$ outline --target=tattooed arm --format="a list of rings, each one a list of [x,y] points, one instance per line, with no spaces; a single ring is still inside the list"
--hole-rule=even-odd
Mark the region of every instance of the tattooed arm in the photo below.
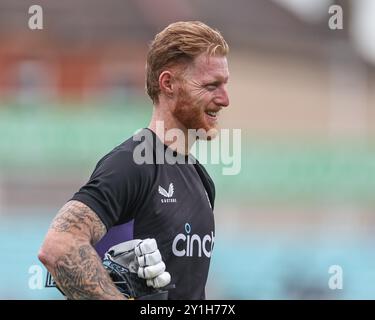
[[[94,211],[79,201],[70,201],[63,206],[54,219],[49,229],[38,256],[40,260],[50,272],[54,278],[60,289],[64,292],[68,299],[126,299],[116,288],[103,266],[100,258],[93,247],[106,233],[106,228]]]

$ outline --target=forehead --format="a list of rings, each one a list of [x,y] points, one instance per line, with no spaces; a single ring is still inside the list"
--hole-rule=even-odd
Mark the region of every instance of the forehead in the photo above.
[[[206,54],[202,54],[195,58],[194,62],[192,64],[189,68],[190,69],[190,73],[194,78],[207,79],[209,80],[213,79],[223,81],[227,81],[229,76],[228,64],[225,56],[210,56]]]

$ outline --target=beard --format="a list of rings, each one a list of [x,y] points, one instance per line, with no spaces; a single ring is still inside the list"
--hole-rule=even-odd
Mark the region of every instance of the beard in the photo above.
[[[193,99],[189,94],[185,88],[179,88],[177,100],[175,108],[172,113],[173,116],[188,130],[196,130],[196,139],[209,140],[214,139],[217,135],[218,131],[215,125],[208,122],[206,118],[204,105],[197,99]]]

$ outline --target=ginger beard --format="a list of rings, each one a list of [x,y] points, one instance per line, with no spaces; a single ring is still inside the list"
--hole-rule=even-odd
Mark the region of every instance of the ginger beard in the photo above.
[[[207,140],[211,140],[215,138],[218,134],[217,123],[217,119],[213,119],[208,114],[207,116],[206,111],[217,111],[221,108],[209,108],[203,105],[202,101],[198,98],[194,99],[188,91],[185,86],[181,86],[178,91],[178,95],[176,104],[172,114],[187,130],[192,129],[197,130],[197,139]]]

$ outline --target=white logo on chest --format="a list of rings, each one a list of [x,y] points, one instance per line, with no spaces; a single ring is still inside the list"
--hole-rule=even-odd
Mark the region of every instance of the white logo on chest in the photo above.
[[[187,257],[191,257],[195,256],[202,257],[202,253],[208,258],[212,257],[211,256],[214,244],[214,234],[212,230],[210,235],[208,234],[204,235],[202,239],[198,234],[190,234],[192,230],[190,223],[185,223],[185,233],[187,234],[181,233],[177,234],[173,240],[172,247],[172,251],[175,256],[180,257],[186,256]]]
[[[177,199],[172,197],[174,193],[174,187],[173,183],[170,183],[169,185],[168,192],[162,187],[159,184],[158,193],[165,197],[161,199],[161,203],[166,203],[177,202]]]

